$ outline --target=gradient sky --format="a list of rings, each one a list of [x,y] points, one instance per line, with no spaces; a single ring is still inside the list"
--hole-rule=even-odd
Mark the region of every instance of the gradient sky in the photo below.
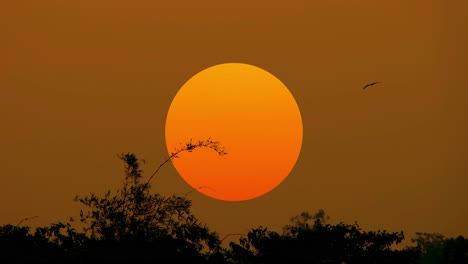
[[[31,226],[44,225],[78,215],[80,206],[72,201],[76,194],[100,193],[121,185],[123,166],[116,154],[132,151],[148,162],[144,168],[149,175],[166,157],[164,131],[165,119],[171,102],[180,87],[192,76],[207,67],[226,62],[242,62],[260,67],[275,75],[290,89],[300,107],[304,128],[304,141],[298,162],[289,177],[273,191],[257,199],[245,202],[222,202],[195,192],[190,194],[195,215],[221,234],[247,232],[249,228],[263,225],[278,231],[293,216],[305,210],[313,212],[322,207],[334,222],[358,223],[366,229],[404,230],[409,238],[417,231],[438,232],[447,236],[468,235],[468,37],[467,2],[462,0],[302,1],[170,1],[3,1],[0,5],[0,165],[1,169],[0,224],[15,223],[28,216],[40,216],[27,222]],[[183,194],[191,189],[170,165],[163,168],[153,182],[154,190],[164,194]],[[362,86],[372,81],[382,81],[379,85],[362,90]]]

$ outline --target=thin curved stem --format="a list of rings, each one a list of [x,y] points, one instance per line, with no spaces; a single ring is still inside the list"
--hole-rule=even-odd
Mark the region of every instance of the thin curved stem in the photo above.
[[[18,222],[19,223],[15,226],[18,226],[25,221],[26,221],[39,217],[37,216],[33,216],[31,217],[27,217]]]
[[[199,140],[198,142],[194,143],[193,144],[192,139],[181,148],[180,149],[176,149],[176,151],[171,153],[171,155],[163,162],[162,162],[149,178],[147,182],[143,185],[143,188],[146,188],[154,177],[164,165],[173,159],[178,157],[179,154],[186,151],[191,152],[196,149],[199,148],[204,147],[212,149],[218,153],[218,155],[222,156],[227,154],[223,146],[221,146],[219,141],[212,141],[210,136],[208,139],[204,140]]]

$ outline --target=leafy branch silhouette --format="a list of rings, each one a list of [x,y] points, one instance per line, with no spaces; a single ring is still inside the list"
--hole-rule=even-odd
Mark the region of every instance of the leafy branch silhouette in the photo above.
[[[88,196],[76,196],[75,200],[91,209],[85,213],[80,210],[80,221],[86,224],[85,231],[93,239],[104,241],[128,242],[135,241],[154,243],[163,239],[174,241],[179,245],[176,249],[193,254],[208,246],[211,251],[220,247],[220,241],[216,232],[212,232],[195,217],[190,211],[191,201],[185,198],[190,192],[183,196],[174,195],[167,197],[157,194],[150,194],[150,182],[163,166],[183,152],[191,152],[199,148],[208,148],[214,150],[220,155],[228,154],[219,142],[210,138],[195,142],[191,139],[188,143],[172,152],[166,160],[160,164],[147,181],[142,181],[143,171],[140,167],[141,160],[132,153],[121,154],[119,158],[125,162],[125,176],[122,187],[113,195],[109,189],[102,198],[93,193]]]
[[[192,138],[183,146],[177,149],[169,155],[169,156],[165,161],[161,163],[149,178],[145,184],[146,187],[163,166],[170,161],[176,158],[179,158],[179,154],[183,152],[191,152],[196,149],[201,148],[208,148],[213,150],[218,153],[219,156],[223,156],[229,154],[225,151],[225,147],[218,141],[212,140],[210,136],[208,139],[203,140],[199,140],[194,143]]]

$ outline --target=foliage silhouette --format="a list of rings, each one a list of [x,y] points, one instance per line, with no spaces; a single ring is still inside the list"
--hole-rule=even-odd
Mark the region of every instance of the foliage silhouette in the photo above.
[[[468,263],[468,240],[461,236],[447,239],[443,235],[436,233],[431,233],[417,232],[416,237],[411,239],[412,241],[416,243],[416,246],[410,248],[417,251],[418,251],[420,255],[419,263],[424,264],[447,263],[458,263],[463,264]]]
[[[106,245],[125,245],[128,249],[132,247],[154,249],[151,245],[156,245],[158,249],[162,249],[155,258],[172,258],[176,256],[191,259],[201,259],[200,253],[205,249],[212,250],[219,250],[220,242],[218,235],[210,230],[198,220],[190,211],[191,201],[184,197],[174,195],[167,197],[157,194],[150,194],[150,182],[164,164],[177,157],[182,152],[186,151],[191,152],[198,148],[209,148],[221,155],[227,154],[219,142],[209,139],[195,142],[191,140],[184,146],[174,151],[155,171],[146,182],[142,181],[143,177],[139,159],[132,153],[121,154],[120,158],[125,164],[125,176],[122,188],[118,190],[116,194],[112,194],[110,190],[105,193],[104,197],[99,197],[93,193],[88,196],[76,196],[75,200],[90,208],[89,212],[80,211],[80,221],[89,225],[85,229],[86,234],[92,239]],[[166,247],[172,245],[170,249]],[[123,251],[118,249],[118,253]]]
[[[411,240],[417,245],[398,250],[391,248],[404,240],[404,232],[389,232],[385,230],[369,231],[362,230],[357,223],[351,224],[328,224],[329,218],[322,209],[315,213],[303,212],[291,218],[289,224],[285,225],[281,234],[261,226],[252,229],[246,234],[229,234],[222,239],[197,219],[191,211],[191,201],[186,198],[193,190],[183,196],[152,194],[150,182],[159,171],[161,167],[184,151],[190,152],[198,148],[209,148],[221,155],[227,154],[219,142],[209,139],[195,142],[191,140],[180,148],[175,150],[155,171],[148,179],[144,180],[140,159],[133,153],[126,153],[119,156],[124,163],[124,179],[121,188],[114,192],[108,190],[102,197],[93,193],[83,196],[76,196],[75,200],[87,208],[86,212],[80,211],[79,221],[84,225],[83,231],[78,231],[71,225],[76,220],[70,219],[70,223],[54,223],[47,227],[37,227],[33,233],[29,226],[19,226],[25,221],[33,218],[25,218],[16,225],[7,224],[0,227],[0,263],[93,263],[97,262],[140,263],[178,262],[193,263],[417,263],[423,264],[436,263],[468,263],[468,240],[461,236],[448,239],[439,234],[419,233]],[[230,235],[241,235],[238,242],[231,242],[227,248],[221,246],[221,242]]]
[[[37,227],[34,233],[30,233],[30,227],[13,226],[8,224],[0,227],[0,263],[60,263],[64,262],[73,263],[84,253],[82,251],[89,240],[84,234],[78,232],[68,224],[60,223],[51,224],[50,227]]]
[[[262,227],[251,230],[246,237],[241,237],[239,245],[231,241],[231,258],[242,263],[273,263],[277,261],[282,262],[307,263],[414,263],[418,252],[410,250],[397,251],[391,249],[391,245],[400,243],[404,238],[403,232],[371,231],[367,232],[362,230],[357,224],[351,225],[341,223],[334,225],[324,223],[328,219],[323,210],[319,210],[314,216],[306,211],[291,219],[292,225],[286,225],[282,235]]]
[[[186,240],[180,240],[171,236],[142,240],[134,237],[130,240],[124,241],[114,239],[110,241],[78,232],[69,224],[57,223],[47,227],[40,227],[32,234],[29,227],[8,225],[0,226],[0,263],[87,263],[99,261],[117,261],[121,263],[153,263],[170,261],[192,263],[276,263],[280,262],[295,263],[467,263],[468,240],[462,237],[447,239],[438,234],[417,233],[417,237],[413,239],[418,245],[400,250],[393,250],[390,246],[403,241],[403,232],[371,231],[363,231],[357,224],[349,225],[341,223],[334,225],[323,223],[327,218],[323,210],[314,215],[305,212],[292,218],[291,224],[285,226],[282,235],[261,226],[250,230],[246,237],[241,237],[238,243],[231,242],[229,249],[219,247],[207,253],[202,253],[200,249],[187,250]]]

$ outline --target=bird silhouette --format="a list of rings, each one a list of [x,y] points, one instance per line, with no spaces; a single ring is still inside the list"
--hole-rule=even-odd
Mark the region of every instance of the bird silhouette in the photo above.
[[[381,82],[373,82],[371,83],[370,83],[364,86],[363,89],[365,89],[370,86],[372,86]]]

